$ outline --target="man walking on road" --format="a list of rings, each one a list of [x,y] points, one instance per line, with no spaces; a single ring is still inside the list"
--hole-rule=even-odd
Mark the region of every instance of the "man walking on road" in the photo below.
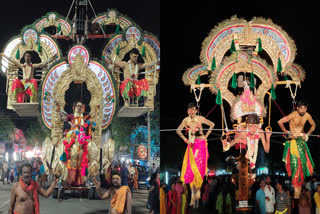
[[[102,193],[100,189],[100,183],[98,182],[94,179],[94,181],[96,188],[97,192],[102,200],[111,198],[110,203],[110,205],[109,214],[131,214],[132,212],[131,206],[132,206],[131,200],[132,200],[130,188],[127,186],[121,186],[121,177],[118,171],[113,171],[111,174],[112,187],[108,190],[106,192]]]

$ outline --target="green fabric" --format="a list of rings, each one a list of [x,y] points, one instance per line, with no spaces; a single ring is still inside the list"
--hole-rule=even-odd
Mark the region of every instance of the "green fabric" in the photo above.
[[[129,81],[126,85],[123,91],[122,96],[124,99],[128,99],[129,98],[128,93],[133,85],[133,82],[131,81]]]
[[[221,105],[222,103],[222,99],[220,90],[219,88],[218,93],[216,97],[216,103],[217,105]]]
[[[232,83],[231,87],[234,89],[238,88],[237,87],[237,78],[235,73],[234,71],[232,78]]]
[[[282,66],[280,58],[278,58],[277,71],[278,72],[280,73],[282,70]]]
[[[212,71],[215,70],[216,66],[216,62],[215,57],[213,57],[211,65],[211,69]]]
[[[199,74],[196,82],[197,85],[200,85],[201,83],[201,79]]]
[[[145,54],[145,46],[142,47],[142,52],[141,54],[144,58]]]
[[[312,159],[311,155],[306,142],[300,137],[299,136],[296,140],[296,142],[300,159],[303,173],[304,177],[311,176],[311,172],[309,170],[307,166],[307,155],[309,158],[310,162],[312,166],[313,169],[314,167],[314,163]],[[287,155],[290,155],[290,164],[291,172],[292,180],[298,169],[298,160],[300,160],[296,156],[291,154],[289,148],[290,150],[290,144],[291,140],[285,142],[285,146],[282,158],[283,162],[286,162]],[[301,176],[299,176],[299,183],[301,180]],[[289,152],[290,154],[287,153]]]
[[[277,98],[273,84],[272,83],[271,90],[271,96],[275,101]]]
[[[86,166],[85,171],[85,176],[88,176],[89,172],[88,174],[88,168]]]
[[[251,72],[250,79],[250,88],[254,88],[255,86],[254,76],[253,72]]]
[[[29,87],[32,93],[32,96],[31,94],[30,99],[32,102],[36,102],[37,100],[37,92],[33,84],[31,83],[26,83],[24,87],[26,91]]]
[[[286,74],[284,77],[284,80],[288,81],[286,80],[288,80],[288,76]]]
[[[141,93],[139,97],[136,97],[137,101],[138,100],[142,97],[147,97],[148,95],[148,91],[144,90],[141,90]]]
[[[45,32],[44,28],[43,26],[41,31],[42,33]]]
[[[116,33],[117,35],[120,31],[120,24],[118,24],[116,29]]]
[[[67,161],[67,157],[65,152],[62,152],[64,153],[60,156],[60,160],[63,162],[66,162]]]
[[[216,206],[216,210],[218,210],[218,213],[221,214],[231,214],[232,212],[232,204],[231,200],[230,193],[227,194],[225,204],[226,202],[225,208],[224,210],[223,204],[223,200],[222,193],[220,193],[217,199]]]
[[[39,41],[38,46],[38,52],[41,52],[42,47],[41,49],[41,43]]]
[[[235,44],[234,40],[232,40],[231,47],[230,46],[230,51],[231,53],[235,53],[236,51]]]
[[[263,50],[262,45],[261,39],[259,37],[258,40],[258,50],[257,51],[258,53],[262,51]]]
[[[19,93],[23,93],[24,91],[24,90],[20,88],[15,88],[17,89],[14,89],[12,93],[15,100],[17,100],[17,96]]]
[[[20,52],[18,48],[15,56],[18,61],[20,58]]]
[[[58,26],[57,32],[58,34],[61,30],[61,27],[60,22]]]
[[[119,55],[120,47],[120,45],[118,45],[116,51],[116,55]]]

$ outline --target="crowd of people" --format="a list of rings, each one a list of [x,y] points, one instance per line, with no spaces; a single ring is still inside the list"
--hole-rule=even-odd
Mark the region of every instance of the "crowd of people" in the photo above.
[[[294,199],[294,188],[291,184],[286,184],[280,179],[274,179],[270,176],[266,176],[265,178],[257,178],[252,188],[254,194],[255,200],[255,207],[256,213],[280,213],[284,214],[289,213],[318,214],[320,210],[320,182],[317,181],[320,179],[315,176],[311,177],[307,177],[302,184],[302,187],[299,199]]]
[[[236,201],[236,181],[230,176],[224,175],[222,176],[209,176],[205,178],[201,188],[201,199],[193,205],[190,205],[192,195],[190,185],[182,183],[179,177],[172,177],[168,185],[162,181],[160,191],[160,214],[187,214],[192,213],[192,208],[197,207],[205,213],[220,214],[229,214],[236,213],[236,208],[239,204]],[[299,199],[294,199],[294,187],[291,185],[289,177],[285,180],[282,176],[268,176],[261,177],[257,176],[249,191],[251,198],[249,201],[249,206],[253,207],[250,213],[263,214],[320,214],[320,180],[315,176],[311,177],[307,177],[302,185],[302,190]]]
[[[164,183],[161,184],[160,197],[160,206],[161,214],[187,214],[191,213],[193,207],[198,207],[207,212],[214,213],[234,213],[235,209],[235,188],[229,177],[221,176],[210,176],[205,178],[201,188],[201,199],[197,202],[201,202],[199,203],[191,204],[191,199],[192,195],[190,185],[188,184],[182,183],[179,177],[172,177],[168,185]]]
[[[20,170],[21,166],[24,161],[15,161],[11,163],[6,162],[8,161],[3,161],[3,162],[0,166],[0,181],[4,184],[8,184],[16,182],[20,180],[22,175]],[[32,177],[33,180],[40,182],[40,184],[43,188],[45,186],[48,179],[44,169],[44,166],[40,158],[31,158],[30,162],[33,168]]]

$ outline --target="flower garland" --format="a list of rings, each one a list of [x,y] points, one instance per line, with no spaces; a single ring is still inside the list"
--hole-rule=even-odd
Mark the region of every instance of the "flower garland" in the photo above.
[[[91,136],[90,135],[86,135],[85,128],[86,130],[89,126],[91,122],[89,120],[81,126],[79,132],[78,130],[75,132],[77,136],[77,139],[83,150],[81,162],[80,167],[81,165],[81,176],[87,176],[88,174],[88,161],[89,163],[88,156],[88,150],[87,145],[88,147],[88,142],[87,140],[91,139]],[[70,144],[67,140],[63,141],[63,143],[65,147],[64,151],[60,158],[61,161],[66,162],[70,157],[69,150],[73,145],[75,143],[75,139],[73,137],[70,142]],[[95,129],[91,126],[95,126],[97,125],[93,122],[90,127],[94,133]],[[83,123],[83,119],[81,119],[81,124]]]
[[[250,163],[250,166],[252,169],[255,168],[256,159],[257,159],[258,146],[259,138],[260,138],[258,133],[258,129],[257,129],[255,134],[254,135],[254,153],[252,154],[251,142],[250,141],[251,135],[248,129],[247,130],[247,141],[248,155]]]
[[[246,103],[250,106],[251,106],[256,102],[256,98],[255,95],[251,101],[250,94],[251,91],[248,89],[246,89],[243,96],[242,94],[240,97],[240,98],[242,102]]]
[[[132,67],[132,63],[129,59],[128,63],[129,65],[129,69],[131,76],[131,78],[134,79],[137,77],[138,73],[138,64],[135,64],[134,71],[133,71]]]

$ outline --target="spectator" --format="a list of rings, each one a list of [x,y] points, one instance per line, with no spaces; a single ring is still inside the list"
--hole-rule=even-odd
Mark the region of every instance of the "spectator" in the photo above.
[[[306,190],[305,181],[303,185],[302,184],[302,189],[300,194],[298,203],[299,213],[307,214],[311,214],[312,208],[311,196],[311,192],[307,189]]]
[[[128,186],[129,175],[129,171],[125,164],[125,163],[124,161],[120,171],[121,175],[121,180],[122,184],[120,185],[124,186]]]
[[[46,175],[44,166],[42,162],[41,161],[40,171],[39,169],[40,177],[40,183],[41,187],[45,187],[45,182],[47,181],[47,177]]]
[[[151,181],[152,179],[151,187],[149,191],[148,204],[148,206],[150,210],[150,214],[159,214],[160,212],[160,201],[159,197],[160,187],[160,174],[158,173],[153,173]]]
[[[5,183],[5,179],[7,179],[7,184],[9,184],[9,167],[7,162],[5,160],[4,163],[2,167],[3,171],[3,185]]]
[[[157,172],[157,169],[154,162],[152,166],[153,167],[151,167],[149,172],[150,174],[151,175]]]
[[[166,214],[166,192],[165,194],[166,184],[164,183],[161,184],[160,193],[160,214]],[[184,214],[184,213],[185,212],[181,213]]]
[[[135,167],[134,182],[134,189],[137,190],[138,190],[138,186],[139,188],[138,183],[138,179],[139,175],[138,172],[137,167]]]
[[[266,200],[264,191],[266,184],[264,180],[261,180],[260,183],[260,188],[256,193],[255,201],[256,203],[255,210],[256,214],[266,214],[266,202],[265,202]]]
[[[274,213],[275,199],[275,192],[272,186],[271,185],[271,178],[272,177],[268,176],[266,178],[266,188],[264,190],[266,201],[266,213],[268,214],[272,214]]]
[[[18,170],[19,172],[18,167],[18,163],[17,161],[14,165],[14,182],[17,182],[18,180]]]
[[[228,191],[228,188],[226,184],[223,184],[222,189],[222,190],[218,196],[216,204],[216,210],[217,210],[219,214],[231,214],[232,212],[232,204],[230,194]]]
[[[288,193],[284,191],[284,185],[282,183],[278,182],[276,185],[276,187],[278,191],[276,197],[276,213],[279,212],[283,214],[291,213],[290,204],[290,200],[288,196]]]
[[[314,199],[315,203],[316,206],[315,211],[316,214],[320,214],[320,184],[317,184],[316,190],[317,190],[314,195]]]
[[[168,199],[167,197],[168,203],[167,202],[168,206],[167,204],[168,211],[167,214],[179,214],[176,212],[177,200],[177,194],[175,188],[175,182],[172,182],[171,187],[171,188],[168,193]]]
[[[181,214],[182,200],[183,186],[181,180],[180,182],[180,178],[177,178],[176,182],[175,189],[177,193],[177,213]]]

